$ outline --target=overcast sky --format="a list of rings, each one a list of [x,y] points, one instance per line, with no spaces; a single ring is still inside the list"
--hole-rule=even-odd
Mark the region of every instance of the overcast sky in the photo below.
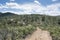
[[[11,12],[17,14],[39,14],[52,15],[53,16],[60,15],[60,0],[0,0],[0,12]]]

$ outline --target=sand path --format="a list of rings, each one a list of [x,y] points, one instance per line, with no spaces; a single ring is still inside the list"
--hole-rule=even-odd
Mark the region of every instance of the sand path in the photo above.
[[[32,35],[25,38],[25,40],[52,40],[52,39],[49,32],[47,31],[42,30],[37,27],[37,30],[35,32],[34,31]]]

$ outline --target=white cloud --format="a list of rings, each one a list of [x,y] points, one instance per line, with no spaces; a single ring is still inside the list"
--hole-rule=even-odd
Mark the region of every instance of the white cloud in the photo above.
[[[18,14],[30,14],[34,13],[39,14],[52,15],[53,16],[60,15],[60,10],[58,10],[60,6],[60,3],[58,3],[46,6],[42,6],[38,1],[35,1],[35,3],[23,4],[14,3],[10,2],[11,3],[6,3],[6,5],[0,5],[0,10],[4,8],[6,8],[4,9],[7,11],[2,11],[5,12],[12,12]],[[9,11],[7,10],[6,9],[9,9],[10,8],[11,9],[19,9],[24,11],[20,11],[12,10],[14,11],[10,10]]]
[[[9,0],[12,1],[16,1],[14,0]]]
[[[54,2],[59,0],[52,0]]]
[[[38,0],[34,0],[35,3],[40,4]]]

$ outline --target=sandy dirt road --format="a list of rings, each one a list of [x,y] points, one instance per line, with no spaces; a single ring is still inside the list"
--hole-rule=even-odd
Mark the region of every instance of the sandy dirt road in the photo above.
[[[37,27],[37,30],[35,32],[34,31],[32,35],[25,38],[25,40],[52,40],[52,39],[49,32],[47,31],[42,30]]]

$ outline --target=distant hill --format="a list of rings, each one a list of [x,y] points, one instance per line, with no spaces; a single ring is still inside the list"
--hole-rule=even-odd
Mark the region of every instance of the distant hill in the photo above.
[[[16,15],[16,14],[8,12],[4,13],[0,13],[0,17],[7,16],[9,16]]]
[[[37,24],[39,23],[40,24],[43,25],[44,24],[44,25],[47,25],[48,24],[48,25],[52,25],[53,24],[53,25],[60,25],[60,16],[48,16],[48,15],[39,15],[39,14],[16,15],[18,14],[10,13],[10,12],[2,13],[0,12],[0,18],[4,19],[7,18],[7,19],[14,19],[16,21],[20,20],[20,21],[24,22],[24,23],[29,24],[36,22]],[[44,24],[45,23],[45,24]]]
[[[0,11],[0,16],[2,14]]]

